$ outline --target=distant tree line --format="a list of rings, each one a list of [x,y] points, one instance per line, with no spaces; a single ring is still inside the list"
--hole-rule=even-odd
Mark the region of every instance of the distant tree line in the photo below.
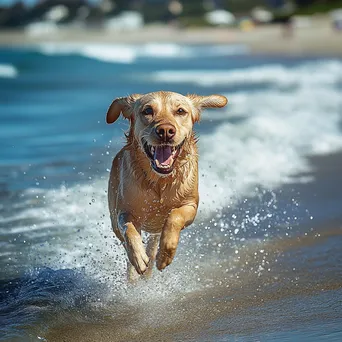
[[[248,11],[252,8],[258,6],[271,7],[272,5],[281,4],[287,1],[291,2],[299,8],[303,8],[312,6],[327,7],[336,7],[337,5],[341,5],[342,1],[338,0],[178,0],[183,4],[185,13],[190,12],[194,14],[200,12],[202,13],[205,9],[205,4],[211,3],[216,5],[219,7],[229,10],[233,12]],[[159,10],[166,7],[169,0],[111,0],[116,6],[117,10],[133,9],[134,7],[138,7],[142,9],[146,7],[150,9],[151,7],[158,8]]]
[[[29,8],[20,0],[11,7],[1,7],[1,0],[0,3],[0,27],[20,27],[34,21],[38,21],[44,18],[45,13],[57,5],[65,5],[68,9],[68,15],[61,21],[65,24],[74,20],[84,20],[89,24],[101,25],[104,19],[116,15],[125,10],[136,10],[142,13],[146,22],[166,22],[170,17],[168,10],[168,4],[171,0],[106,0],[113,3],[110,10],[105,11],[100,7],[91,6],[87,0],[41,0],[35,7]],[[180,16],[180,21],[185,25],[204,25],[206,24],[203,18],[204,13],[210,9],[219,8],[225,9],[239,15],[248,15],[251,9],[257,6],[267,7],[271,9],[278,6],[282,6],[285,2],[290,1],[297,6],[297,13],[304,14],[319,12],[325,12],[334,7],[342,7],[342,0],[176,0],[181,2],[183,6],[183,10]],[[80,18],[80,8],[86,8],[88,14],[86,17]]]

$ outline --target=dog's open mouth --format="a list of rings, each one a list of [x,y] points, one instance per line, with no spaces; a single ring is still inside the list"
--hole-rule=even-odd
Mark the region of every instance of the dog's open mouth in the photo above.
[[[157,145],[153,146],[148,144],[147,142],[143,142],[144,151],[151,161],[152,168],[158,173],[163,174],[170,174],[173,170],[174,163],[176,159],[180,153],[183,143],[177,146],[167,145]]]

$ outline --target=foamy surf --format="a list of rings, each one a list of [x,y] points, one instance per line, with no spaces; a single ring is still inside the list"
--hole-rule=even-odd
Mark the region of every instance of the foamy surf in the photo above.
[[[156,82],[183,83],[195,84],[203,87],[233,85],[252,85],[266,83],[276,86],[282,87],[303,86],[309,86],[314,85],[323,87],[330,86],[342,81],[342,62],[331,60],[329,61],[310,62],[294,67],[288,67],[281,65],[263,65],[256,67],[251,67],[242,69],[228,70],[192,70],[188,71],[182,70],[172,70],[156,71],[149,77]]]
[[[202,221],[214,216],[229,206],[234,207],[242,198],[253,195],[256,187],[273,189],[285,183],[313,180],[309,178],[296,179],[296,174],[310,170],[306,157],[312,154],[332,152],[342,148],[342,136],[339,126],[341,116],[342,100],[339,89],[335,86],[341,75],[336,72],[342,68],[342,63],[329,61],[320,63],[320,68],[327,75],[323,86],[322,72],[315,73],[316,64],[310,62],[298,67],[287,68],[282,77],[273,79],[274,85],[284,85],[285,77],[296,85],[285,90],[276,87],[271,90],[264,90],[243,91],[226,94],[230,101],[230,105],[219,113],[211,111],[203,112],[202,123],[199,127],[200,134],[199,146],[200,156],[200,213],[197,219],[198,224]],[[19,216],[10,218],[0,218],[0,223],[11,225],[11,221],[30,222],[35,221],[34,225],[17,225],[10,230],[10,234],[20,234],[37,237],[41,234],[48,236],[61,236],[53,241],[54,249],[49,242],[33,248],[31,258],[39,258],[35,263],[50,261],[47,266],[63,268],[83,268],[89,273],[98,278],[103,278],[114,272],[117,279],[122,279],[125,267],[125,254],[117,240],[113,238],[108,215],[106,190],[108,175],[103,169],[104,174],[96,179],[84,184],[48,190],[27,190],[25,196],[31,202],[33,197],[37,205],[22,211]],[[275,66],[264,67],[259,81],[271,80]],[[212,131],[206,132],[205,125],[214,118],[222,120]],[[250,70],[239,71],[239,79],[249,80]],[[225,223],[220,229],[231,231],[233,219]],[[236,75],[236,71],[231,71],[231,75],[227,72],[227,82]],[[243,223],[233,222],[237,229]],[[232,115],[237,122],[230,122]]]
[[[190,46],[167,43],[152,43],[136,45],[115,44],[81,43],[43,43],[38,45],[38,50],[42,53],[48,55],[68,55],[75,54],[105,62],[129,64],[133,63],[139,58],[162,59],[170,58],[181,59],[201,58],[206,57],[225,56],[229,56],[248,53],[248,48],[243,45],[236,44],[221,46],[213,46],[210,48],[198,46]]]
[[[18,76],[18,70],[13,65],[9,64],[0,64],[0,78],[14,78]]]

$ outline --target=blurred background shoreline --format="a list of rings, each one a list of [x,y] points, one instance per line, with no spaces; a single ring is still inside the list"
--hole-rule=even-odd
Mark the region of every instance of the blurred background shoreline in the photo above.
[[[224,1],[212,0],[206,1],[178,0],[164,1],[150,0],[128,1],[94,0],[72,0],[68,1],[58,0],[25,1],[5,0],[0,8],[0,46],[30,45],[48,42],[55,43],[73,43],[83,44],[87,43],[108,44],[141,44],[153,42],[188,44],[240,44],[254,54],[261,54],[321,56],[342,56],[342,9],[342,1],[326,1],[299,0],[295,1],[277,0],[251,1]]]
[[[26,34],[25,32],[12,30],[0,32],[0,45],[5,46],[23,46],[48,42],[59,43],[78,43],[82,44],[87,43],[112,44],[141,44],[153,42],[188,44],[243,44],[252,54],[266,54],[328,56],[342,56],[342,34],[332,34],[328,25],[328,20],[321,19],[317,21],[318,25],[313,29],[298,29],[296,36],[286,40],[281,39],[281,26],[264,27],[256,29],[253,32],[245,33],[235,29],[208,28],[177,29],[170,27],[147,27],[137,32],[127,32],[115,35],[105,34],[100,30],[89,30],[85,31],[81,29],[69,28],[60,29],[56,34],[51,35],[31,36]],[[320,40],[320,44],[317,44],[317,40]]]

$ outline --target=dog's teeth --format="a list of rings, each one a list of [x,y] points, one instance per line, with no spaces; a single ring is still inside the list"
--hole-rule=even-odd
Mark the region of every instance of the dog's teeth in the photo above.
[[[151,151],[153,155],[155,151],[155,147],[153,146],[152,145],[151,150]]]

